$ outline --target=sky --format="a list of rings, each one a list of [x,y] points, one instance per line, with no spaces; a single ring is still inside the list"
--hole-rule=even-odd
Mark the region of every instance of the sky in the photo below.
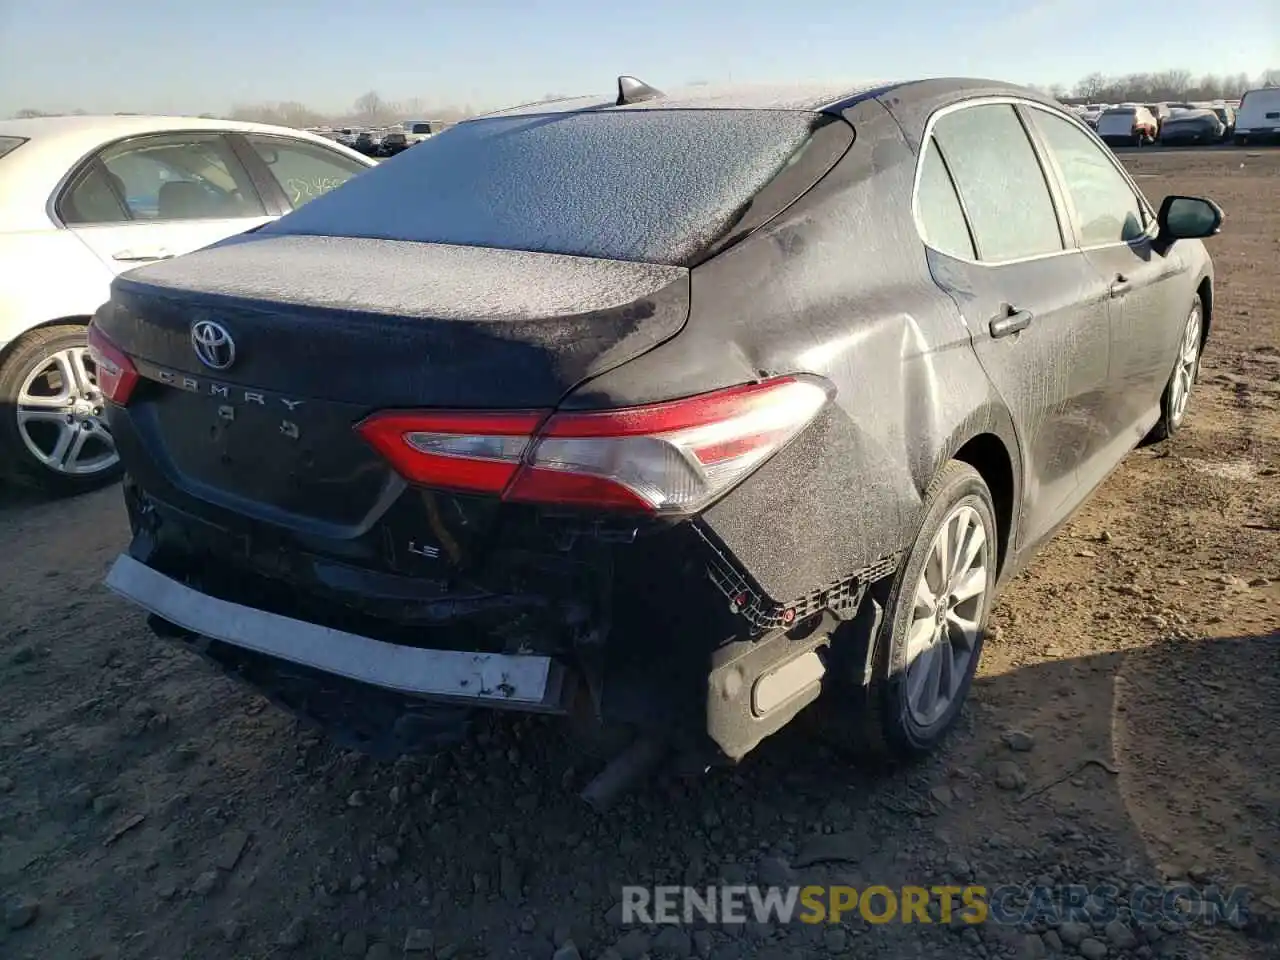
[[[1094,70],[1110,75],[1168,69],[1255,75],[1280,64],[1280,2],[1273,0],[1165,0],[1155,3],[1090,0],[719,0],[632,0],[625,2],[562,0],[158,0],[0,0],[0,117],[24,108],[99,112],[222,113],[239,104],[297,100],[321,112],[345,112],[361,94],[374,89],[387,101],[417,99],[430,106],[487,109],[559,95],[609,93],[618,74],[632,74],[659,88],[697,83],[908,79],[931,76],[979,76],[1021,83],[1070,84]]]

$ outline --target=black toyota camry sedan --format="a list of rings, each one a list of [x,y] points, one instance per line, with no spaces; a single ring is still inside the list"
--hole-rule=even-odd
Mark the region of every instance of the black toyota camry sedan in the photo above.
[[[287,707],[375,754],[420,750],[459,734],[479,707],[560,713],[720,760],[740,758],[803,711],[833,734],[901,759],[928,752],[956,722],[977,668],[995,595],[1137,444],[1170,436],[1182,425],[1215,308],[1213,265],[1200,239],[1218,233],[1223,213],[1208,200],[1170,196],[1155,210],[1097,135],[1056,103],[1029,90],[983,80],[922,80],[861,89],[705,88],[670,94],[622,77],[616,95],[539,103],[463,122],[273,223],[201,251],[120,276],[90,331],[113,431],[128,477],[123,490],[134,537],[109,574],[108,586],[148,611],[157,633],[199,650]]]

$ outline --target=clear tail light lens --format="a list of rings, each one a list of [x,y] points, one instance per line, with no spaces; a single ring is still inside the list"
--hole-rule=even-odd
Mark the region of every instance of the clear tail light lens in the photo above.
[[[784,377],[675,401],[599,412],[547,414],[539,411],[496,414],[402,412],[374,415],[357,428],[407,479],[423,484],[500,495],[506,500],[683,515],[698,512],[735,485],[798,435],[820,412],[830,397],[830,387],[813,378]]]
[[[138,381],[139,375],[130,358],[106,336],[94,323],[89,324],[87,337],[89,354],[95,364],[97,384],[107,400],[119,405],[126,405]]]

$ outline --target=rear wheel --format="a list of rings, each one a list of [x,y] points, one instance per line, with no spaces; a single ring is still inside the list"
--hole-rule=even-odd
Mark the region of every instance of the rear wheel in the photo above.
[[[96,369],[87,352],[85,328],[77,325],[60,325],[33,330],[18,341],[0,368],[0,459],[10,477],[16,481],[54,494],[71,494],[93,489],[117,478],[121,470],[115,445],[105,419],[103,396],[97,385]]]
[[[892,581],[874,651],[872,680],[860,718],[841,714],[846,699],[837,685],[823,709],[826,726],[845,745],[885,760],[911,760],[931,752],[955,726],[970,688],[981,655],[995,586],[997,529],[990,491],[979,473],[968,464],[952,461],[946,465],[927,493],[924,520],[911,549]],[[835,679],[849,691],[855,678],[841,675]]]

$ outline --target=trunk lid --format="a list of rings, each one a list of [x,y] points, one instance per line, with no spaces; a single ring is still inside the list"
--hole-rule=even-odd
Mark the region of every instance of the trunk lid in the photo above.
[[[363,538],[401,498],[416,497],[352,428],[374,410],[391,408],[550,409],[577,384],[650,349],[679,332],[688,314],[688,270],[676,267],[484,248],[331,237],[248,235],[120,277],[94,323],[134,361],[143,380],[124,412],[135,447],[121,446],[124,458],[144,456],[173,492],[282,526],[336,540]],[[234,356],[219,370],[199,358],[192,330],[209,320],[234,341]],[[496,522],[498,504],[460,496],[454,505],[469,542],[475,542]],[[395,549],[431,552],[439,546],[420,537]]]

